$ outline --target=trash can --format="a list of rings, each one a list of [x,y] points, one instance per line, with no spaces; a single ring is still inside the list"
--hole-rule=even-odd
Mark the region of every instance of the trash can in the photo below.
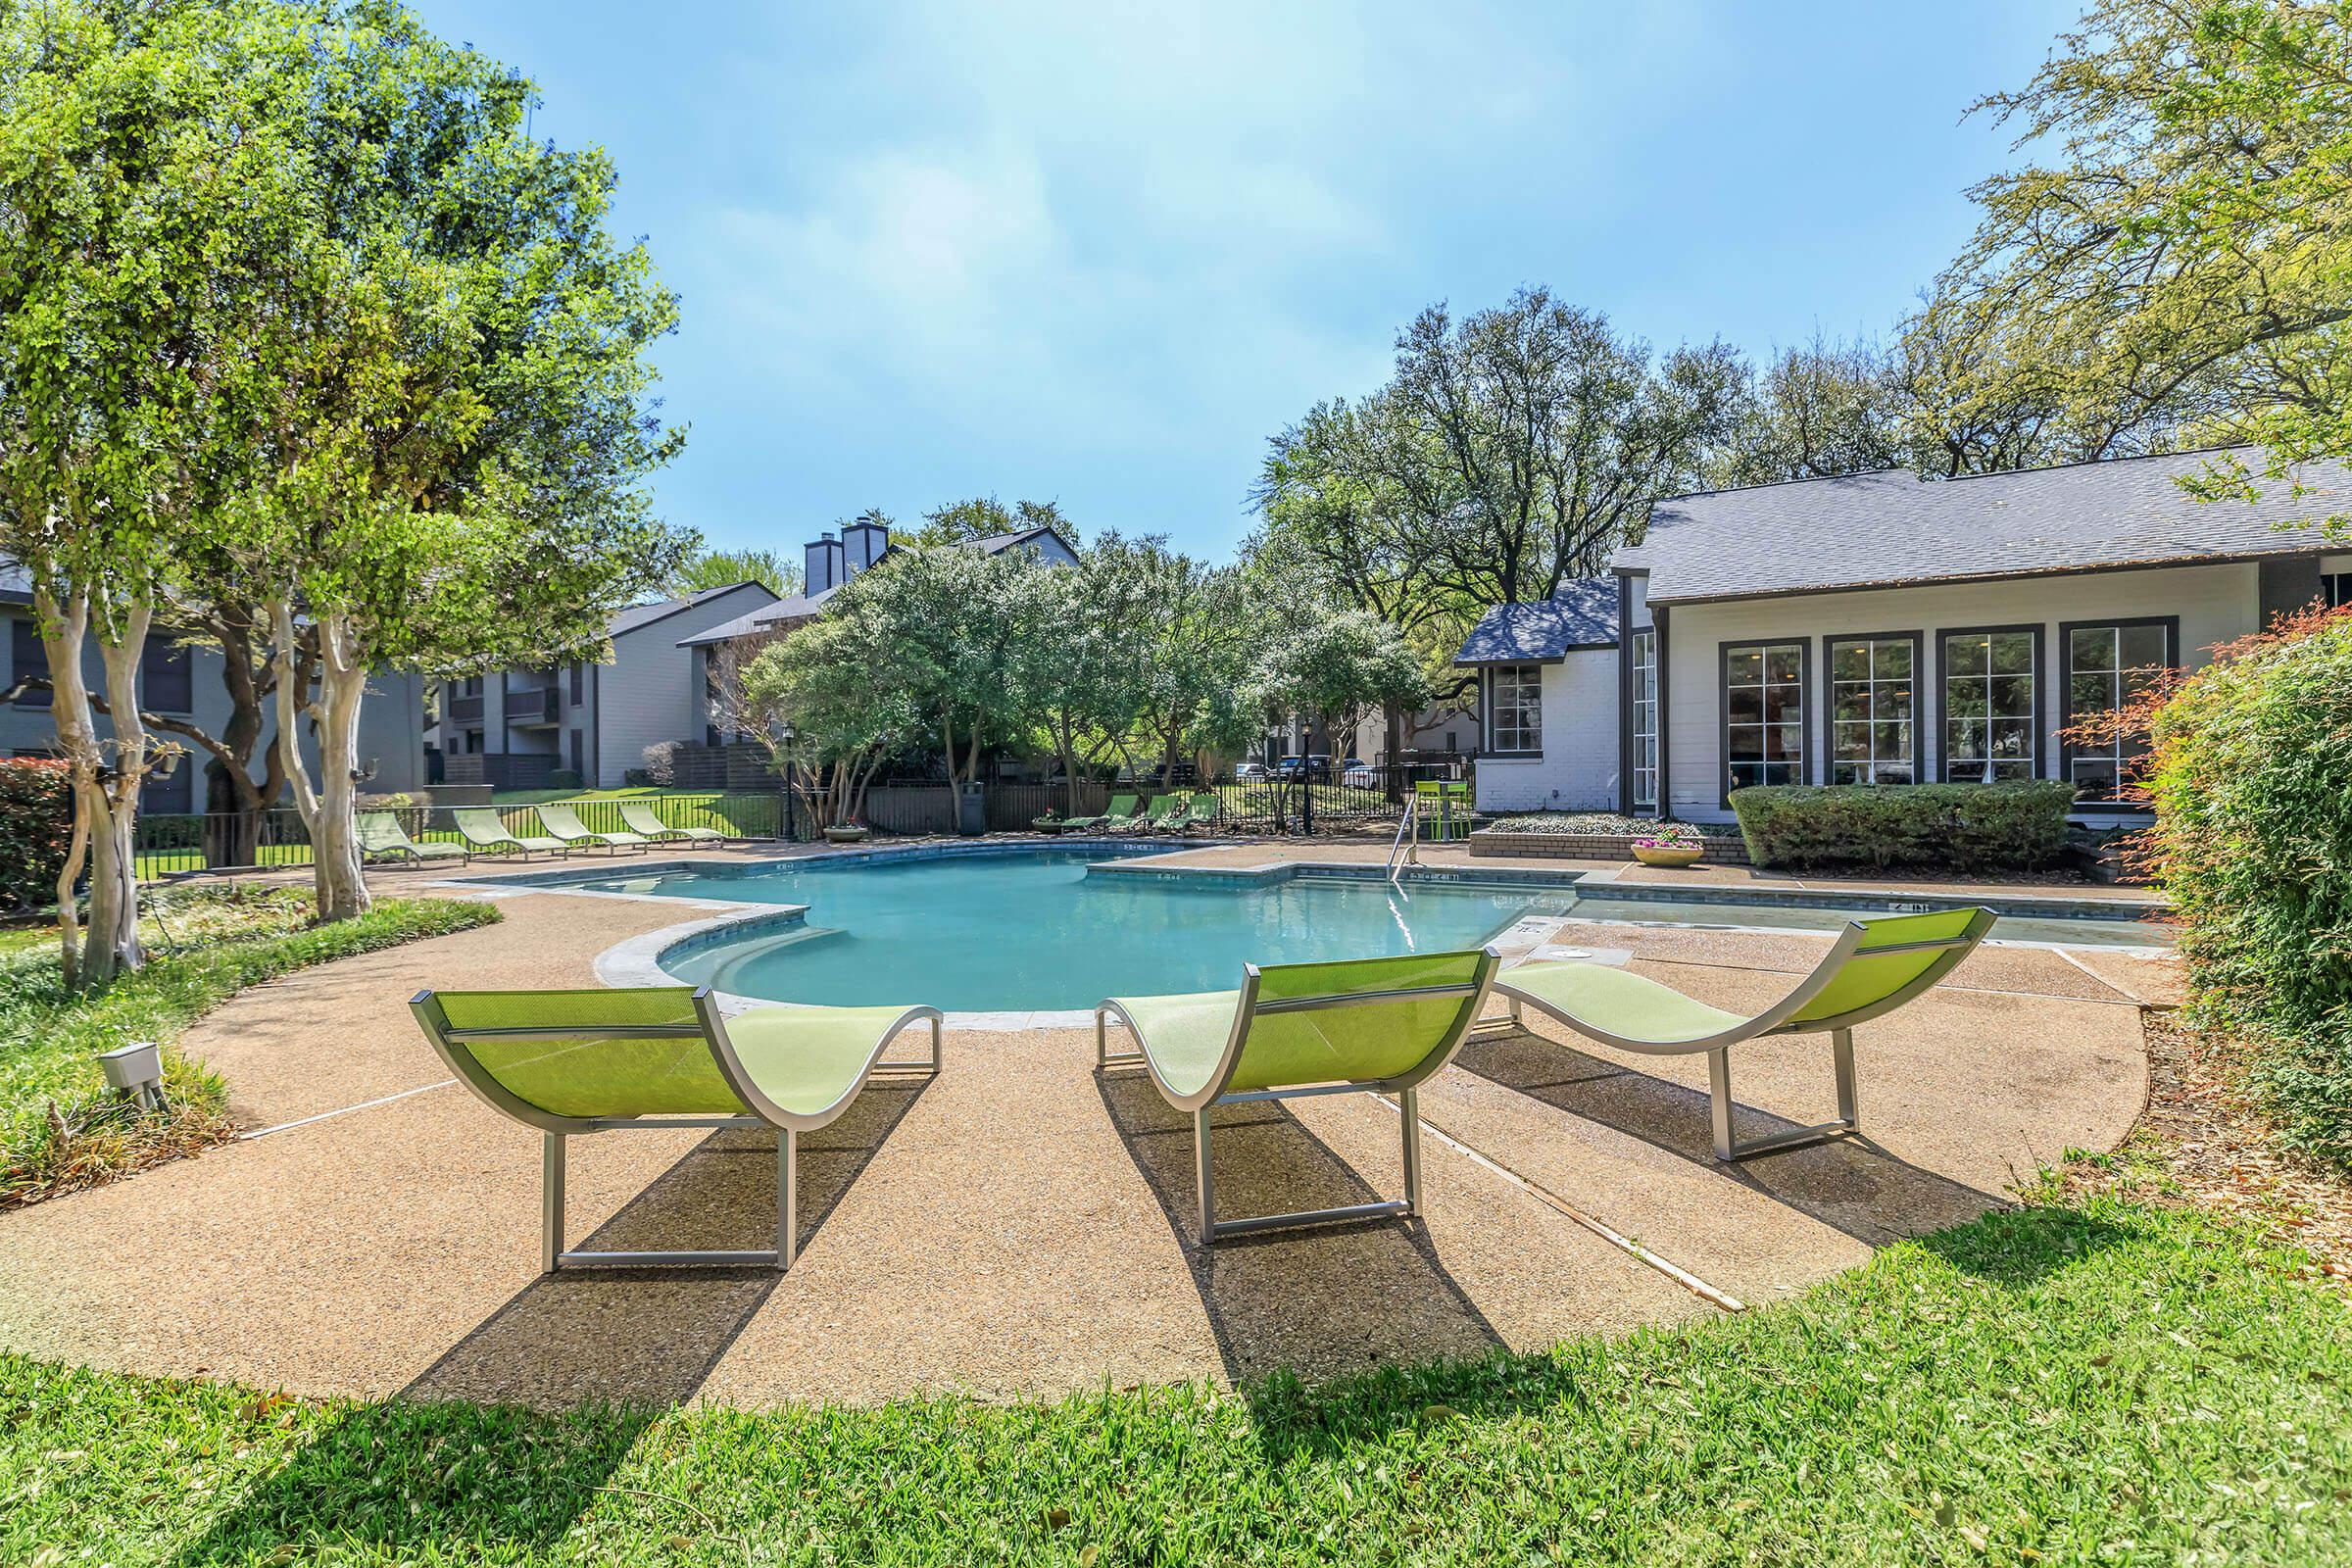
[[[987,831],[985,797],[983,787],[975,783],[962,786],[957,803],[957,832],[965,836],[979,836]]]

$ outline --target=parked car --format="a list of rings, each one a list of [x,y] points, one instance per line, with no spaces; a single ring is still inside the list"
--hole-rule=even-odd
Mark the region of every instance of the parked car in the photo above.
[[[1312,754],[1306,758],[1306,776],[1310,782],[1331,783],[1335,775],[1332,758],[1327,754]]]
[[[1286,756],[1277,761],[1272,771],[1275,779],[1286,782],[1302,781],[1307,775],[1307,759],[1299,756]]]
[[[1376,788],[1379,784],[1379,773],[1369,764],[1359,758],[1348,758],[1342,762],[1340,770],[1340,780],[1345,785],[1361,788]]]
[[[1270,780],[1271,774],[1264,763],[1253,761],[1244,761],[1236,765],[1235,772],[1236,783],[1263,783]]]

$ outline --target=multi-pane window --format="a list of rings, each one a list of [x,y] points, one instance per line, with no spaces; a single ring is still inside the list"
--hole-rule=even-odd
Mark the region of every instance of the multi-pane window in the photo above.
[[[2140,621],[2066,626],[2066,666],[2067,727],[2073,732],[2085,722],[2115,714],[2154,684],[2175,662],[2174,628],[2170,621]],[[2124,799],[2146,753],[2146,736],[2124,734],[2120,726],[2107,725],[2092,736],[2071,737],[2067,749],[2068,769],[2082,801],[2114,802]]]
[[[1504,664],[1492,667],[1489,678],[1488,749],[1497,753],[1536,753],[1542,749],[1541,700],[1542,666],[1535,664]]]
[[[2039,638],[2033,629],[1947,632],[1940,641],[1943,695],[1942,778],[1948,782],[1987,782],[2034,778],[2038,773],[2037,672]]]
[[[1657,671],[1654,629],[1639,629],[1632,634],[1631,675],[1632,803],[1637,809],[1655,808],[1659,800]]]
[[[1799,643],[1730,646],[1725,651],[1726,760],[1729,788],[1805,783],[1805,715],[1804,709],[1805,646]]]
[[[1917,781],[1915,669],[1918,640],[1907,635],[1833,639],[1828,643],[1831,784],[1907,784]]]

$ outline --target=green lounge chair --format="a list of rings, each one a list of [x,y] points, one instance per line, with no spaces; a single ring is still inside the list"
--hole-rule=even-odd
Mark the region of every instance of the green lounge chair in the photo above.
[[[1141,825],[1145,830],[1154,832],[1169,832],[1182,830],[1191,810],[1191,802],[1180,795],[1167,795],[1153,803],[1154,809],[1145,812]]]
[[[1483,1008],[1499,960],[1493,949],[1378,958],[1247,967],[1239,991],[1105,1000],[1097,1007],[1098,1068],[1141,1062],[1171,1106],[1193,1112],[1200,1240],[1282,1227],[1419,1213],[1420,1186],[1417,1087],[1450,1061]],[[1401,1112],[1404,1197],[1398,1200],[1231,1220],[1215,1218],[1210,1143],[1210,1111],[1218,1105],[1345,1092],[1395,1093]],[[1107,1020],[1115,1014],[1137,1042],[1138,1050],[1113,1056],[1107,1047]]]
[[[666,988],[417,993],[410,1004],[421,1027],[449,1069],[494,1109],[543,1133],[542,1270],[661,1264],[791,1266],[798,1251],[796,1157],[799,1135],[826,1126],[847,1111],[868,1080],[885,1073],[934,1075],[940,1070],[942,1014],[932,1006],[760,1007],[724,1020],[709,989]],[[773,1251],[565,1250],[564,1246],[564,1140],[572,1135],[634,1129],[763,1126],[778,1129],[778,1211]],[[924,1020],[932,1026],[929,1062],[884,1063],[881,1054],[902,1031]]]
[[[1178,818],[1170,826],[1171,831],[1183,831],[1193,827],[1214,825],[1219,818],[1219,805],[1217,796],[1211,791],[1195,793]]]
[[[1116,833],[1138,832],[1144,829],[1152,808],[1151,797],[1145,797],[1141,806],[1136,804],[1136,797],[1116,797],[1098,825],[1098,831]],[[1121,799],[1129,802],[1128,808],[1123,813],[1117,805]]]
[[[1114,819],[1131,820],[1137,808],[1137,797],[1131,794],[1112,795],[1103,812],[1092,815],[1073,816],[1062,819],[1062,831],[1067,832],[1103,828]]]
[[[371,860],[380,858],[405,858],[414,863],[454,859],[469,863],[471,854],[461,845],[435,841],[416,841],[409,836],[396,816],[389,812],[362,812],[358,819],[358,833],[363,857]]]
[[[1785,998],[1751,1018],[1725,1011],[1625,969],[1577,961],[1534,962],[1509,970],[1494,989],[1510,1003],[1512,1019],[1524,1022],[1524,1008],[1532,1007],[1603,1046],[1652,1056],[1707,1053],[1714,1153],[1726,1162],[1854,1134],[1859,1126],[1851,1027],[1891,1011],[1929,990],[1972,952],[1995,922],[1992,910],[1978,907],[1849,922],[1827,956]],[[1837,1120],[1742,1143],[1734,1140],[1729,1051],[1738,1045],[1766,1035],[1828,1034],[1831,1040],[1838,1109]]]
[[[615,853],[621,848],[642,847],[653,842],[639,833],[626,831],[605,832],[585,828],[572,805],[545,804],[536,808],[540,821],[549,833],[568,846],[576,847],[601,845]]]
[[[727,836],[715,829],[705,826],[683,826],[664,823],[655,815],[649,802],[636,800],[623,800],[618,803],[620,818],[626,828],[650,842],[666,841],[724,844]]]
[[[520,853],[526,861],[533,851],[568,856],[568,848],[560,840],[550,837],[518,837],[507,828],[494,809],[487,807],[452,809],[453,822],[469,847],[476,852],[506,854]]]

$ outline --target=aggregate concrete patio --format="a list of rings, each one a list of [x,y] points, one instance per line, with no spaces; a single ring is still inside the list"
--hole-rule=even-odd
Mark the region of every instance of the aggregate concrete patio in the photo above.
[[[405,1007],[416,988],[588,984],[605,948],[711,911],[675,903],[498,890],[505,923],[311,969],[244,994],[190,1031],[183,1046],[226,1075],[247,1140],[113,1186],[0,1215],[0,1347],[133,1372],[216,1375],[292,1391],[529,1401],[876,1399],[924,1391],[1051,1397],[1106,1384],[1245,1379],[1289,1366],[1310,1377],[1705,1315],[1777,1298],[1866,1258],[1875,1246],[1980,1214],[2040,1162],[2120,1141],[2145,1096],[2140,1005],[2170,996],[2172,963],[2114,953],[1985,947],[1929,998],[1856,1033],[1868,1138],[1719,1167],[1709,1155],[1702,1060],[1616,1057],[1548,1024],[1483,1035],[1424,1094],[1426,1220],[1254,1237],[1204,1250],[1192,1244],[1190,1125],[1133,1074],[1097,1075],[1088,1030],[951,1030],[937,1080],[869,1090],[850,1116],[803,1143],[803,1257],[789,1274],[697,1270],[537,1276],[538,1139],[453,1086]],[[571,1160],[571,1239],[601,1246],[758,1247],[772,1223],[772,1137],[669,1131],[576,1140]],[[1395,1108],[1367,1096],[1221,1111],[1219,1200],[1229,1213],[1360,1201],[1398,1183]],[[1759,1007],[1819,956],[1827,935],[1569,924],[1547,940],[1624,951],[1632,967],[1728,1008]],[[1734,1055],[1742,1135],[1828,1112],[1827,1052],[1798,1040],[1754,1042]],[[1378,850],[1316,845],[1195,851],[1197,859],[1348,858]]]

